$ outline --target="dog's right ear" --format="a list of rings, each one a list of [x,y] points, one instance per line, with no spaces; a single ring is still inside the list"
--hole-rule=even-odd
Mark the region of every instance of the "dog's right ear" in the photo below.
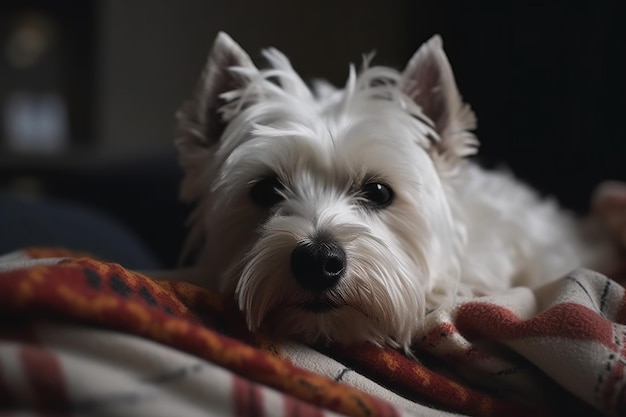
[[[205,175],[210,158],[214,150],[213,145],[219,141],[225,128],[226,122],[219,111],[225,103],[222,94],[244,87],[249,78],[244,76],[245,72],[256,72],[257,70],[247,53],[226,33],[220,32],[217,36],[205,66],[191,100],[185,103],[177,114],[178,125],[175,144],[179,152],[179,159],[184,171],[184,177],[181,189],[181,198],[185,201],[193,201],[201,197],[206,190]]]
[[[185,103],[177,115],[179,126],[179,137],[176,142],[179,148],[191,146],[209,147],[220,139],[226,123],[220,113],[220,109],[225,103],[221,95],[240,88],[245,85],[247,78],[242,74],[241,70],[257,71],[249,56],[231,37],[223,32],[219,32],[215,40],[207,61],[193,95],[192,99]]]

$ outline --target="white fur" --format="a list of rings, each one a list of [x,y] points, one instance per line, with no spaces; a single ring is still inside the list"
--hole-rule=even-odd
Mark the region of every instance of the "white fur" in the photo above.
[[[264,52],[270,69],[258,70],[243,50],[225,34],[219,34],[195,96],[179,114],[178,145],[186,175],[181,192],[185,201],[199,201],[191,222],[190,248],[198,247],[198,267],[223,291],[233,295],[253,331],[262,326],[310,342],[329,340],[345,343],[368,341],[407,349],[418,333],[427,311],[451,304],[457,296],[493,292],[516,285],[533,285],[559,276],[578,265],[585,255],[573,221],[552,202],[540,200],[534,192],[505,173],[485,171],[466,159],[478,146],[470,131],[476,123],[472,112],[462,102],[438,36],[419,49],[403,73],[386,67],[364,68],[358,75],[352,67],[345,87],[339,90],[322,83],[312,90],[300,79],[285,56],[273,49]],[[347,272],[336,287],[323,295],[343,307],[323,313],[302,310],[301,305],[320,295],[302,289],[292,277],[289,260],[294,247],[321,232],[331,236],[347,253]],[[268,210],[257,207],[250,198],[250,187],[259,179],[274,172],[284,185],[283,201]],[[383,209],[368,209],[358,191],[365,182],[374,180],[390,185],[395,194],[392,205]]]

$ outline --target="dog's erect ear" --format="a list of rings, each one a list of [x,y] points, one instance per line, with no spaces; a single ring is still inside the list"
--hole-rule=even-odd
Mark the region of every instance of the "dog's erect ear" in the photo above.
[[[224,102],[220,96],[224,93],[241,88],[246,82],[246,77],[239,71],[232,71],[233,67],[255,71],[255,67],[247,53],[226,33],[220,32],[216,38],[192,99],[186,103],[177,115],[182,133],[189,140],[193,140],[196,146],[203,146],[208,147],[219,139],[225,127],[225,123],[219,111]]]
[[[187,102],[177,114],[178,128],[175,144],[179,152],[179,159],[185,172],[181,190],[181,198],[185,201],[194,201],[203,195],[207,188],[205,171],[213,151],[213,145],[219,141],[225,127],[226,122],[220,113],[220,109],[225,103],[220,95],[244,86],[249,78],[250,74],[257,71],[248,55],[226,33],[219,33],[215,41],[192,99]],[[248,78],[244,75],[248,71]],[[237,66],[237,70],[232,69]]]
[[[446,159],[456,160],[475,153],[478,142],[473,134],[468,131],[476,127],[476,119],[468,105],[464,104],[458,91],[451,66],[444,52],[441,37],[436,35],[420,47],[410,60],[402,75],[400,87],[414,102],[420,106],[423,112],[433,123],[440,140],[435,147]]]

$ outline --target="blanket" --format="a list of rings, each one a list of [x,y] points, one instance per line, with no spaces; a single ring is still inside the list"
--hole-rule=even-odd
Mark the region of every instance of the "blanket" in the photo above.
[[[536,289],[514,288],[497,295],[461,300],[454,307],[429,314],[421,337],[416,341],[412,358],[392,349],[373,346],[306,346],[247,332],[244,321],[232,302],[211,291],[183,282],[159,281],[113,264],[61,250],[29,249],[0,258],[0,409],[49,414],[179,416],[209,415],[240,416],[322,416],[339,414],[353,416],[425,416],[470,415],[479,416],[626,415],[626,294],[621,284],[589,270],[576,270],[561,279]]]

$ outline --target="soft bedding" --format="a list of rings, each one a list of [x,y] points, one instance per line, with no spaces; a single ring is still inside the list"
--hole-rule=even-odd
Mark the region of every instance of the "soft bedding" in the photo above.
[[[431,416],[454,415],[500,416],[567,415],[626,415],[626,294],[621,284],[591,270],[577,270],[557,281],[537,289],[517,288],[492,296],[460,300],[452,309],[431,312],[411,358],[395,350],[367,345],[344,347],[331,345],[310,347],[248,333],[240,314],[232,304],[211,291],[183,282],[158,281],[116,265],[58,249],[28,249],[0,258],[0,405],[3,410],[49,415],[244,416],[317,416],[340,414],[352,416]]]

